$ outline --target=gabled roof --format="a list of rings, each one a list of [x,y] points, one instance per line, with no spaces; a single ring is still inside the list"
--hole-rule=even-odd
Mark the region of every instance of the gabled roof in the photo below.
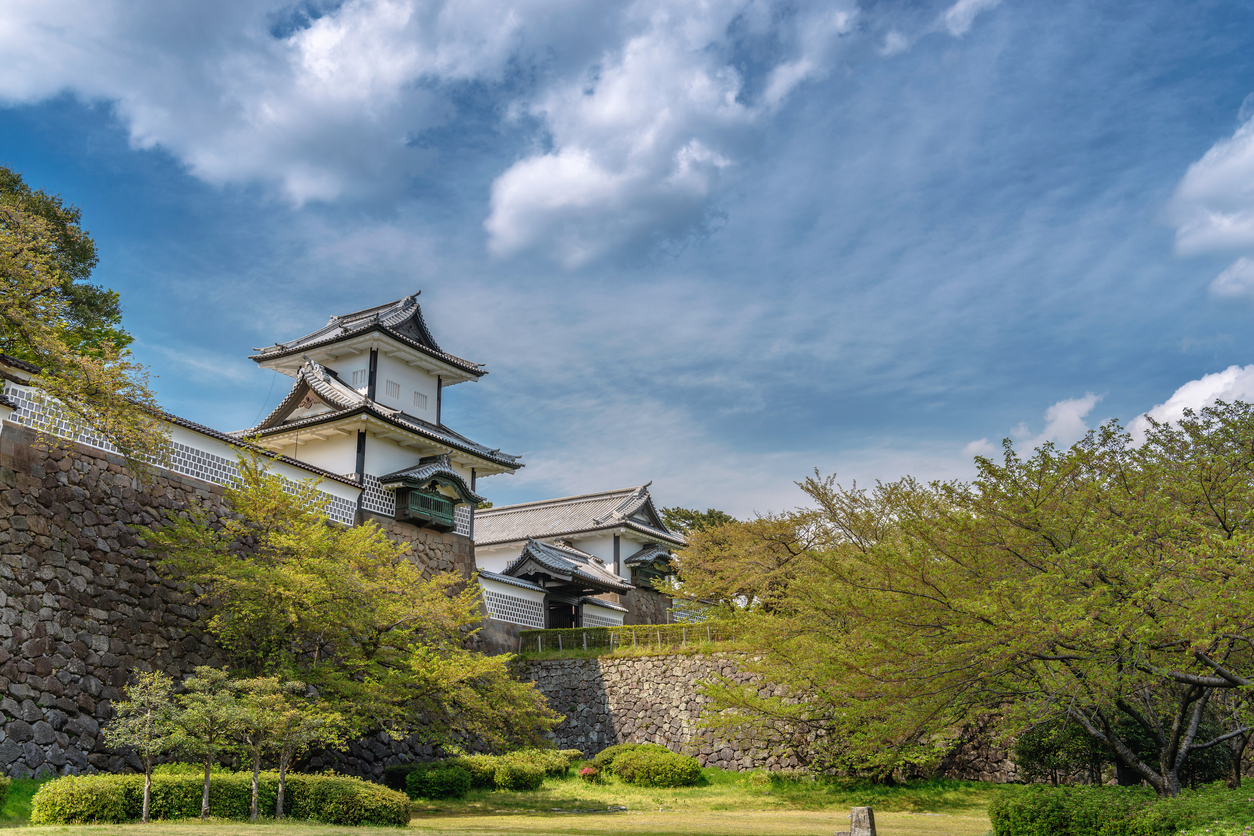
[[[626,558],[624,562],[627,566],[651,564],[660,561],[670,561],[672,556],[666,547],[656,543],[650,543]]]
[[[486,509],[476,512],[475,524],[476,542],[479,546],[525,540],[531,538],[547,538],[614,528],[627,528],[679,547],[686,545],[685,541],[668,530],[654,508],[648,491],[649,483],[638,487]]]
[[[385,488],[406,487],[418,487],[434,479],[453,483],[453,487],[464,501],[476,504],[484,502],[485,498],[474,493],[452,466],[447,454],[423,458],[418,465],[379,477],[380,482]]]
[[[506,567],[504,574],[515,577],[532,573],[537,571],[564,582],[609,592],[624,592],[631,588],[630,584],[618,577],[594,556],[571,547],[544,543],[537,540],[529,540],[519,556]]]
[[[448,447],[465,452],[511,469],[522,467],[519,456],[512,456],[476,443],[442,425],[436,425],[373,401],[341,380],[335,372],[307,358],[297,372],[293,387],[278,406],[256,426],[230,434],[236,438],[264,437],[335,421],[365,413],[393,426]],[[313,395],[328,407],[330,411],[291,420],[287,420],[306,398]]]
[[[355,312],[331,317],[326,326],[302,337],[261,349],[249,358],[260,363],[301,353],[375,331],[385,334],[400,343],[461,370],[475,377],[480,377],[488,372],[481,365],[452,355],[442,350],[435,341],[423,318],[416,293],[403,299]]]

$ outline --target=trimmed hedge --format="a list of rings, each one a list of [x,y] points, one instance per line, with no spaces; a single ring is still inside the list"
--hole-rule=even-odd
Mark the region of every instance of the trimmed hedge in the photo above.
[[[592,760],[592,765],[599,770],[605,770],[611,768],[614,761],[619,755],[641,749],[645,749],[665,752],[670,750],[659,744],[636,744],[628,743],[626,744],[618,744],[610,746],[598,753]]]
[[[495,776],[495,784],[498,789],[518,791],[529,791],[538,789],[543,782],[545,775],[544,769],[540,766],[524,760],[503,757],[498,760]]]
[[[559,753],[567,758],[568,763],[572,766],[577,763],[585,760],[585,755],[581,750],[575,749],[565,749],[563,750],[559,750]]]
[[[570,767],[570,760],[564,755],[556,750],[546,749],[528,749],[512,752],[499,757],[503,760],[520,761],[534,765],[540,768],[546,777],[562,777],[567,773]]]
[[[700,765],[695,758],[665,750],[659,751],[642,747],[632,751],[623,753],[614,758],[612,768],[614,774],[627,783],[636,785],[667,788],[693,786],[701,777]]]
[[[409,800],[404,794],[359,779],[330,775],[288,774],[285,792],[285,817],[308,819],[336,825],[406,825],[410,819]],[[143,775],[66,776],[43,784],[32,799],[31,824],[117,823],[139,819],[142,807]],[[150,809],[151,819],[194,818],[200,816],[203,779],[192,774],[153,775]],[[251,773],[232,773],[212,776],[209,813],[217,818],[248,819],[251,805]],[[262,772],[259,785],[259,810],[263,816],[272,816],[277,792],[278,777],[276,772]]]
[[[454,763],[440,762],[411,770],[406,779],[406,794],[412,798],[441,799],[462,798],[471,788],[471,776],[469,771]]]
[[[0,807],[1,809],[6,801],[12,785],[12,779],[8,777],[0,776]]]
[[[1197,790],[1182,790],[1177,798],[1159,799],[1149,788],[1096,786],[1050,787],[1033,786],[999,797],[990,804],[989,815],[994,836],[1169,836],[1191,828],[1212,827],[1216,821],[1239,825],[1254,823],[1254,805],[1248,790],[1228,790],[1220,781]]]

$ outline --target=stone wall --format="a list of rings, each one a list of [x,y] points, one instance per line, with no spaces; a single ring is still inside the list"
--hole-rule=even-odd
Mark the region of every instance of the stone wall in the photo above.
[[[473,540],[452,532],[444,533],[418,527],[386,516],[363,510],[358,512],[359,522],[375,522],[394,540],[406,546],[405,556],[422,569],[423,578],[428,579],[438,574],[455,572],[468,583],[475,569]]]
[[[112,715],[111,705],[132,672],[158,669],[180,679],[202,664],[219,665],[223,662],[212,640],[199,627],[201,611],[180,584],[160,577],[144,557],[143,531],[164,520],[166,512],[198,506],[213,520],[224,512],[223,487],[159,469],[149,485],[140,484],[120,458],[81,444],[45,449],[31,429],[5,422],[0,437],[0,772],[21,778],[98,770],[121,771],[138,766],[105,747],[100,729]],[[407,547],[407,557],[423,568],[424,577],[452,571],[469,580],[473,567],[473,544],[467,537],[430,531],[367,513]],[[347,751],[318,753],[310,764],[377,779],[385,765],[432,757],[431,747],[383,735],[351,744]]]
[[[200,614],[190,595],[172,582],[161,579],[142,556],[143,543],[133,534],[161,520],[164,512],[199,505],[212,515],[221,510],[222,488],[162,471],[144,489],[117,458],[87,447],[45,450],[35,446],[33,431],[6,423],[0,436],[0,693],[0,769],[11,776],[43,776],[96,769],[119,770],[125,762],[106,748],[99,728],[112,716],[111,705],[131,672],[159,669],[179,677],[200,664],[220,664],[213,642],[196,627]]]
[[[737,770],[794,768],[799,765],[795,758],[774,756],[749,742],[722,740],[698,726],[698,720],[708,701],[700,692],[699,684],[721,675],[744,685],[754,679],[738,669],[735,654],[692,655],[669,655],[540,660],[522,660],[517,663],[518,676],[534,681],[554,709],[567,717],[554,732],[558,748],[577,748],[589,755],[616,743],[659,743],[679,752],[695,756],[702,765]],[[945,759],[938,774],[960,779],[1008,782],[1015,780],[1014,766],[1006,753],[989,743],[977,730]]]
[[[518,668],[520,676],[534,681],[554,709],[567,717],[555,731],[557,747],[579,749],[590,755],[616,743],[658,743],[695,757],[704,765],[736,770],[797,767],[795,759],[774,757],[751,746],[715,738],[711,732],[698,728],[697,721],[708,700],[699,693],[698,684],[720,674],[745,684],[751,677],[738,671],[734,657],[722,654],[708,655],[670,655],[521,661]]]

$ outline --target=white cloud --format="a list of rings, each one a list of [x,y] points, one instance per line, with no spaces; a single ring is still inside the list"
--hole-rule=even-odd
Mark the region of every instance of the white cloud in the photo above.
[[[990,10],[998,6],[1002,0],[958,0],[943,13],[937,23],[953,37],[961,37],[970,31],[976,17],[982,12]]]
[[[1128,429],[1135,438],[1144,438],[1150,427],[1150,418],[1160,423],[1174,422],[1183,417],[1186,410],[1197,411],[1218,401],[1233,402],[1237,401],[1254,402],[1254,365],[1244,366],[1233,365],[1222,371],[1210,374],[1184,384],[1175,391],[1167,401],[1154,407],[1132,421]]]
[[[968,443],[963,449],[963,457],[969,459],[977,457],[991,458],[997,454],[999,448],[985,437]]]
[[[1238,259],[1215,278],[1209,286],[1211,293],[1219,298],[1235,298],[1254,299],[1254,261],[1249,258],[1243,257]]]
[[[1090,428],[1085,419],[1102,397],[1089,392],[1084,397],[1062,400],[1052,405],[1045,412],[1046,425],[1039,434],[1033,434],[1026,423],[1022,423],[1011,433],[1023,450],[1032,450],[1048,442],[1052,442],[1060,446],[1067,446],[1081,439]]]
[[[1183,254],[1254,249],[1254,118],[1250,118],[1239,127],[1232,137],[1218,142],[1199,160],[1190,166],[1178,186],[1173,199],[1173,215],[1177,227],[1176,248]]]
[[[551,133],[552,148],[519,161],[497,179],[492,188],[491,211],[485,223],[493,253],[502,257],[533,248],[545,252],[568,267],[577,267],[608,251],[660,233],[665,238],[681,238],[702,223],[707,197],[734,163],[747,134],[777,109],[800,83],[825,73],[826,54],[834,39],[851,30],[855,7],[805,9],[790,18],[792,29],[778,34],[792,43],[792,54],[772,67],[757,102],[744,101],[744,78],[728,60],[728,28],[755,4],[731,0],[706,3],[635,3],[630,16],[643,20],[642,28],[619,48],[607,51],[590,77],[566,79],[526,105],[526,112],[543,120]]]
[[[496,96],[501,111],[534,116],[551,137],[551,150],[526,156],[496,180],[487,225],[494,253],[508,254],[535,246],[572,266],[636,237],[682,237],[701,221],[710,192],[740,157],[748,132],[777,110],[797,86],[828,71],[830,44],[852,28],[856,0],[790,2],[776,0],[363,0],[290,5],[288,0],[226,0],[209,4],[171,4],[150,0],[11,0],[0,20],[0,103],[32,103],[67,91],[85,100],[110,102],[136,148],[164,148],[210,184],[265,183],[294,203],[397,196],[435,157],[411,140],[457,117],[454,90],[470,81]],[[755,100],[747,103],[734,55],[744,37],[771,44],[780,57],[762,72]]]

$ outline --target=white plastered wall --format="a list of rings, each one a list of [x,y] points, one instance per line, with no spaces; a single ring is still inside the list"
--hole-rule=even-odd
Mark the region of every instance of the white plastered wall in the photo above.
[[[378,359],[376,393],[376,400],[381,404],[398,409],[432,423],[436,423],[437,389],[436,376],[423,369],[408,364],[394,357],[384,355],[381,350]],[[388,381],[398,384],[399,394],[389,394]],[[425,406],[415,402],[415,393],[425,397]]]

